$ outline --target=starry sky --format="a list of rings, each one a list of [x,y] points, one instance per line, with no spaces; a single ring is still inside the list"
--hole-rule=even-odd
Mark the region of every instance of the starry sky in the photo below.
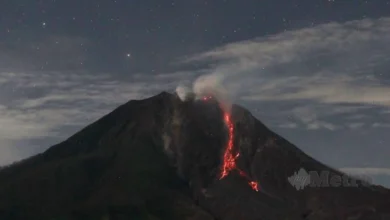
[[[185,0],[178,1],[135,0],[15,0],[0,2],[0,165],[6,165],[43,151],[53,144],[58,143],[128,100],[144,98],[158,93],[163,90],[172,91],[179,85],[191,86],[198,79],[224,86],[233,102],[244,106],[269,127],[320,161],[351,174],[369,176],[374,182],[390,187],[390,118],[390,1],[380,0],[361,1],[323,0]]]

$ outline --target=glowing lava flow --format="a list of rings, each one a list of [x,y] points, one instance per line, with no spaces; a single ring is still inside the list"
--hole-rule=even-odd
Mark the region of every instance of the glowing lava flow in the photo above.
[[[233,149],[234,127],[232,121],[231,123],[231,118],[229,114],[225,112],[224,115],[224,120],[226,124],[228,127],[228,141],[226,149],[224,153],[223,162],[222,173],[220,179],[222,179],[228,175],[230,171],[236,168],[236,164],[235,160],[239,157],[239,153],[234,154]]]
[[[228,112],[224,112],[224,120],[228,128],[228,140],[226,148],[224,153],[223,160],[223,165],[220,179],[222,179],[226,177],[232,170],[236,169],[241,176],[245,177],[249,181],[248,183],[251,188],[256,191],[259,191],[259,186],[257,182],[250,180],[250,179],[246,173],[237,168],[236,164],[236,160],[239,156],[239,153],[235,153],[233,147],[234,149],[234,126],[231,120],[231,116]]]
[[[249,182],[249,184],[252,188],[254,190],[258,192],[259,191],[259,187],[257,182],[253,181]]]
[[[259,190],[259,184],[255,181],[251,180],[251,179],[246,173],[239,169],[236,165],[236,160],[239,156],[239,152],[234,152],[234,125],[231,119],[231,115],[227,112],[224,112],[224,119],[225,123],[228,128],[228,140],[226,148],[223,157],[223,165],[221,173],[220,180],[224,178],[233,170],[237,170],[239,174],[243,177],[247,179],[248,183],[248,184],[253,190],[258,192]],[[211,96],[203,96],[202,99],[204,101],[208,101],[213,99],[213,97]]]

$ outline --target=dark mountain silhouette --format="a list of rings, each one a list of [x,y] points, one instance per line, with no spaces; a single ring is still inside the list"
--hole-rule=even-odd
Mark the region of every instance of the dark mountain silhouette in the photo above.
[[[165,92],[147,99],[130,101],[82,130],[63,142],[51,147],[47,151],[0,170],[0,220],[74,220],[160,219],[217,220],[303,220],[348,220],[390,219],[390,190],[349,177],[348,182],[356,182],[357,186],[323,187],[313,187],[307,186],[300,190],[293,186],[294,180],[292,176],[302,168],[306,171],[328,172],[327,180],[344,174],[318,162],[281,137],[271,131],[242,107],[234,105],[231,111],[231,119],[234,126],[234,150],[239,153],[236,163],[237,169],[233,170],[224,178],[219,180],[228,133],[223,118],[223,113],[216,100],[200,101],[190,100],[183,102],[175,95]],[[248,183],[248,178],[259,184],[259,192],[255,191]]]

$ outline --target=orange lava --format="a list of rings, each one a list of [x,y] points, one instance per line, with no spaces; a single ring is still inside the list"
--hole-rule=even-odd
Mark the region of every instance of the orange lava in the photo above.
[[[239,171],[237,172],[248,181],[248,185],[255,191],[259,192],[259,184],[255,181],[251,180],[251,178],[244,172],[238,168],[236,164],[236,159],[241,155],[237,152],[234,152],[234,125],[231,119],[231,115],[227,112],[224,112],[224,120],[226,125],[228,129],[228,140],[226,148],[223,157],[223,164],[220,177],[220,180],[224,178],[233,170]],[[211,96],[203,96],[202,99],[204,101],[208,101],[214,98]]]
[[[257,191],[258,193],[259,189],[259,186],[257,182],[253,181],[249,182],[249,184],[253,190]]]
[[[212,99],[212,96],[204,96],[202,99],[203,101],[207,101]]]
[[[222,179],[228,175],[230,171],[236,168],[236,160],[239,156],[239,153],[234,153],[233,151],[234,143],[233,145],[234,135],[234,127],[232,121],[231,123],[231,118],[229,114],[225,112],[224,115],[224,120],[226,124],[228,127],[228,141],[226,149],[224,153],[222,171],[220,179]]]
[[[247,174],[241,170],[237,168],[236,164],[236,160],[239,156],[239,152],[234,152],[234,125],[231,120],[231,116],[228,112],[224,112],[224,120],[228,128],[228,140],[226,148],[223,157],[223,164],[220,179],[222,179],[226,177],[232,170],[237,170],[239,174],[247,179],[249,185],[253,190],[258,192],[259,190],[259,184],[256,182],[251,180]]]

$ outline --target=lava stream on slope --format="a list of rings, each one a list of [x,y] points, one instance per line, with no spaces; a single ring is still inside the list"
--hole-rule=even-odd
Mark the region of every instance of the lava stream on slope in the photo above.
[[[223,158],[223,163],[220,180],[226,177],[232,170],[237,170],[240,175],[244,177],[248,180],[248,183],[251,188],[256,191],[259,191],[259,185],[256,181],[252,181],[247,174],[238,168],[236,164],[236,160],[239,156],[239,152],[235,153],[234,150],[234,125],[232,121],[231,120],[231,116],[228,112],[224,112],[224,120],[228,129],[228,139],[227,146],[226,146]]]
[[[238,168],[236,164],[236,159],[241,155],[237,152],[234,152],[234,125],[231,119],[231,116],[229,112],[225,111],[223,107],[221,107],[224,113],[224,121],[228,129],[228,140],[227,145],[224,152],[223,159],[223,165],[221,171],[220,177],[219,179],[221,180],[227,176],[232,170],[234,170],[238,171],[238,173],[248,181],[248,185],[255,191],[258,192],[260,187],[259,186],[258,182],[254,181],[243,171]],[[208,101],[213,99],[213,97],[211,96],[203,96],[202,99],[204,101]]]

